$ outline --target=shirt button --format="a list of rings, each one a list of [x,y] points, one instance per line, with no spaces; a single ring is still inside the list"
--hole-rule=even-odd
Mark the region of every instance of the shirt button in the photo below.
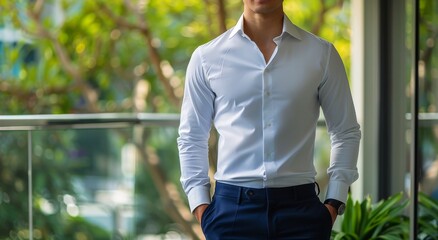
[[[271,95],[270,91],[266,91],[266,95],[269,96]]]

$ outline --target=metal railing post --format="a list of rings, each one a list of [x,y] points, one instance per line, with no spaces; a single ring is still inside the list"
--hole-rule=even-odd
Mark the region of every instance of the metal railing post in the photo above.
[[[29,221],[29,240],[33,240],[33,190],[32,185],[33,187],[32,176],[32,130],[28,130],[28,158],[28,201]]]

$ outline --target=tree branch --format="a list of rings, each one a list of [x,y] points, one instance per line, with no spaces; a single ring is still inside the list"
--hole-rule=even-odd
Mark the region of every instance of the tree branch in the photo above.
[[[186,233],[190,235],[194,239],[199,239],[202,234],[199,225],[194,221],[193,216],[179,197],[179,194],[172,194],[172,189],[177,189],[168,179],[159,164],[160,160],[153,149],[146,146],[147,133],[145,136],[142,135],[140,143],[137,139],[136,144],[137,148],[148,167],[152,178],[161,198],[164,202],[164,206],[168,214],[172,219],[183,227]],[[174,90],[170,83],[169,79],[165,76],[161,67],[161,63],[162,61],[157,49],[153,44],[153,39],[148,26],[141,15],[134,7],[129,0],[125,0],[124,3],[126,7],[137,14],[138,24],[134,24],[117,15],[104,4],[98,1],[99,9],[113,20],[119,27],[138,31],[146,38],[149,50],[150,59],[160,81],[163,85],[167,94],[174,105],[179,107],[180,103],[180,99],[174,94]],[[143,133],[144,129],[141,129],[135,134]]]
[[[195,221],[193,216],[179,197],[179,194],[175,194],[177,187],[169,181],[164,172],[159,165],[160,160],[154,149],[150,147],[147,147],[146,141],[148,138],[149,133],[142,128],[136,131],[137,137],[135,143],[136,147],[148,169],[152,179],[160,195],[160,197],[163,202],[164,208],[170,217],[177,223],[181,225],[186,232],[188,234],[194,239],[200,239],[202,235],[202,231],[199,225]]]
[[[33,10],[32,10],[35,15],[38,20],[40,19],[41,14],[44,4],[45,1],[43,0],[37,0],[34,5]]]
[[[122,17],[117,15],[102,2],[98,2],[99,10],[101,11],[109,17],[114,20],[114,21],[118,27],[123,28],[140,32],[145,38],[147,43],[149,55],[152,65],[157,75],[158,80],[162,83],[165,91],[169,98],[171,103],[176,107],[180,106],[181,99],[176,96],[174,92],[174,88],[170,85],[170,81],[164,74],[161,65],[162,60],[157,48],[153,45],[153,38],[148,26],[144,19],[139,15],[135,9],[130,9],[136,13],[139,20],[139,24],[135,24],[128,21]],[[133,6],[126,0],[124,2],[128,8]]]
[[[207,21],[208,31],[210,36],[214,36],[215,34],[211,26],[213,25],[213,23],[210,10],[210,4],[211,6],[210,0],[204,0],[204,5],[205,5]]]
[[[59,95],[66,94],[72,91],[71,87],[44,87],[38,88],[35,92],[35,89],[25,89],[10,83],[15,81],[2,80],[0,83],[0,93],[5,96],[9,96],[12,98],[16,99],[25,106],[29,113],[39,113],[35,111],[37,105],[42,108],[48,104],[41,103],[43,102],[38,100],[42,97],[40,96],[45,96],[55,94]]]
[[[314,34],[319,35],[322,27],[324,23],[326,13],[335,8],[339,8],[343,6],[344,0],[340,0],[336,1],[333,5],[329,6],[327,5],[326,0],[320,0],[321,9],[320,10],[318,13],[316,22],[313,24],[311,32]]]
[[[44,27],[42,23],[37,14],[31,10],[26,13],[28,13],[29,18],[34,21],[37,27],[37,31],[33,34],[38,37],[46,39],[50,41],[54,49],[56,54],[60,60],[61,66],[66,73],[72,77],[75,82],[75,86],[79,88],[81,91],[87,104],[88,111],[93,112],[98,112],[99,110],[96,103],[98,93],[87,84],[84,80],[83,74],[79,67],[76,66],[70,58],[67,52],[68,52],[55,36]],[[41,4],[42,1],[39,1],[35,4]],[[34,7],[38,9],[40,7]]]
[[[219,27],[220,33],[227,31],[226,22],[226,13],[225,4],[225,0],[216,0],[218,7],[218,11],[217,15],[218,17]]]

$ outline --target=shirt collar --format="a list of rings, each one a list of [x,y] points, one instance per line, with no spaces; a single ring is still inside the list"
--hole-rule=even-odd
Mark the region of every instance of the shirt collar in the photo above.
[[[287,33],[293,37],[298,38],[296,39],[301,40],[301,35],[297,26],[292,23],[286,15],[284,15],[283,22],[283,29],[282,34]],[[243,29],[243,13],[230,33],[229,38],[231,38],[237,34],[237,33],[244,34]]]

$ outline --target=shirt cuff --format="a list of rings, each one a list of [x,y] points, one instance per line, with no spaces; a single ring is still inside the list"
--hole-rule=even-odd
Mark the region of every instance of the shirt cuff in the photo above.
[[[191,212],[193,212],[195,208],[202,204],[210,204],[211,200],[210,192],[210,188],[207,186],[198,186],[193,188],[192,188],[188,194],[188,199]]]
[[[329,181],[326,197],[326,199],[333,199],[346,203],[348,194],[349,185],[346,184],[340,181]]]

